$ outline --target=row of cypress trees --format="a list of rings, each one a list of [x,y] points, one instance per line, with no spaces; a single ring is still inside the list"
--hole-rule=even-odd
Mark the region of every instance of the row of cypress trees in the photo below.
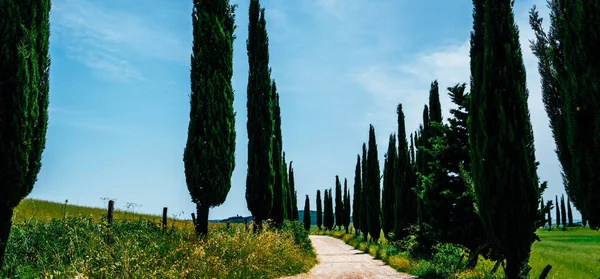
[[[343,225],[348,234],[351,217],[350,191],[347,186],[347,181],[345,178],[343,193],[342,192],[339,176],[336,176],[336,192],[335,209],[334,207],[332,189],[325,190],[323,205],[323,208],[321,204],[321,191],[317,189],[317,195],[316,197],[317,205],[316,215],[317,213],[316,221],[318,229],[321,230],[323,225],[325,230],[331,230],[335,228],[340,229]]]
[[[233,70],[233,47],[235,24],[235,5],[231,5],[228,0],[203,1],[194,0],[192,17],[193,27],[193,44],[191,60],[191,69],[190,120],[188,130],[188,138],[183,157],[187,186],[193,201],[197,207],[197,218],[196,231],[198,235],[207,235],[207,230],[209,208],[220,205],[224,202],[231,187],[231,176],[235,166],[235,113],[233,107],[234,96],[231,81]],[[276,83],[270,77],[268,38],[266,27],[265,12],[258,0],[251,0],[249,8],[248,38],[246,42],[249,67],[247,94],[248,168],[246,183],[246,199],[248,207],[254,219],[254,232],[260,231],[264,220],[271,219],[276,226],[280,226],[285,219],[298,220],[296,192],[294,182],[294,172],[291,161],[288,169],[283,148],[281,123],[281,111]]]

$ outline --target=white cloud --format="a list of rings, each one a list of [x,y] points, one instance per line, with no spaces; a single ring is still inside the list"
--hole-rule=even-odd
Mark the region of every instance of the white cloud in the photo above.
[[[96,2],[84,0],[58,0],[53,2],[51,18],[53,42],[56,42],[67,50],[67,55],[71,58],[77,60],[92,69],[108,75],[111,79],[124,81],[131,80],[145,80],[139,67],[133,60],[148,59],[180,63],[187,63],[189,49],[181,38],[163,27],[159,24],[130,12],[106,9]]]

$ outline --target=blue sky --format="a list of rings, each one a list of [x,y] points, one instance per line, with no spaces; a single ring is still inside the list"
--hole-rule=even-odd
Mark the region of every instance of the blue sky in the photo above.
[[[185,185],[182,157],[189,118],[189,60],[191,48],[191,1],[177,0],[53,0],[51,19],[51,98],[48,140],[38,181],[30,197],[90,206],[105,206],[104,197],[115,198],[117,208],[125,208],[127,201],[141,205],[136,211],[159,214],[163,206],[169,207],[170,215],[181,213],[186,217],[195,209]],[[471,27],[471,1],[361,0],[264,0],[260,3],[265,7],[270,43],[270,62],[280,95],[284,146],[288,161],[294,161],[299,207],[303,206],[305,194],[310,194],[313,209],[315,190],[333,187],[337,174],[352,185],[356,156],[367,139],[369,122],[375,126],[381,160],[386,149],[389,134],[396,131],[396,105],[402,102],[405,109],[407,132],[412,132],[418,127],[423,106],[427,101],[430,81],[438,79],[441,89],[469,80],[468,40]],[[248,216],[244,194],[247,163],[246,105],[247,65],[245,42],[247,35],[248,0],[237,2],[233,86],[235,91],[236,129],[237,133],[236,166],[232,179],[232,188],[225,203],[211,210],[209,218],[223,218],[238,214]],[[516,0],[515,13],[519,24],[530,93],[529,103],[534,130],[540,179],[549,181],[546,199],[564,192],[547,117],[542,104],[536,58],[532,55],[527,41],[534,37],[528,25],[527,11],[536,3],[546,18],[545,0]],[[442,102],[444,117],[449,117],[450,101],[443,89]]]

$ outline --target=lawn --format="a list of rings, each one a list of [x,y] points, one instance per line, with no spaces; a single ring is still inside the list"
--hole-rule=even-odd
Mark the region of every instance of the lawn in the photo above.
[[[568,231],[556,230],[549,231],[545,230],[539,230],[538,233],[542,241],[533,243],[532,253],[530,263],[532,267],[532,274],[540,274],[543,268],[548,264],[553,265],[549,278],[569,278],[573,279],[586,278],[600,278],[600,232],[591,230],[588,228],[568,228]]]
[[[264,232],[257,234],[245,231],[245,225],[233,224],[228,230],[224,224],[209,223],[209,237],[198,240],[189,221],[170,219],[167,231],[161,229],[159,216],[137,214],[124,211],[115,211],[113,224],[110,228],[105,220],[106,210],[99,208],[80,207],[34,200],[24,200],[16,210],[10,237],[7,246],[4,269],[0,270],[0,278],[213,278],[276,278],[306,272],[316,264],[316,257],[309,242],[307,233],[299,222],[286,222],[283,229],[265,228]]]

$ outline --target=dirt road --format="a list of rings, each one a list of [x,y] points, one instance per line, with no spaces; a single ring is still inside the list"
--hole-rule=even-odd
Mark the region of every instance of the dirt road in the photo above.
[[[320,278],[343,279],[368,278],[370,279],[381,278],[399,278],[403,279],[418,278],[411,275],[400,273],[389,266],[385,265],[384,262],[375,259],[371,256],[346,244],[342,241],[333,237],[323,236],[309,236],[317,254],[319,263],[308,273],[290,277],[284,279],[309,279]]]

